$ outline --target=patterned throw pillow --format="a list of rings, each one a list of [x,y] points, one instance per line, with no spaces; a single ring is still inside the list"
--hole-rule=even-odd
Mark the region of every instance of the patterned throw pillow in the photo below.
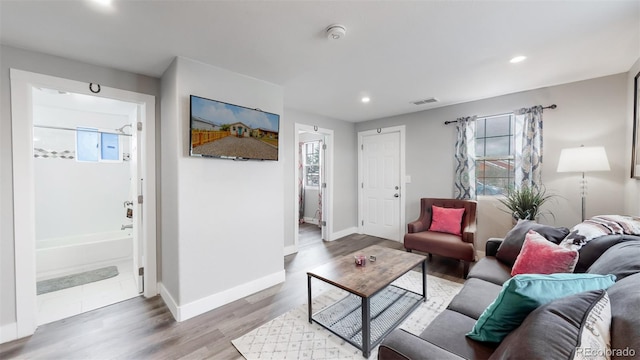
[[[516,259],[510,275],[514,276],[520,274],[547,274],[572,272],[578,260],[578,251],[565,248],[548,241],[542,236],[531,229],[527,234],[521,251]]]
[[[631,216],[611,215],[600,215],[594,217],[574,226],[564,240],[559,244],[564,247],[571,249],[578,250],[591,240],[606,235],[624,234],[629,235],[640,235],[640,218]]]
[[[611,349],[611,341],[610,330],[612,319],[610,301],[606,291],[603,296],[594,305],[585,316],[584,320],[581,324],[579,342],[578,346],[575,349],[573,359],[578,360],[603,359],[610,359]]]
[[[459,236],[462,235],[461,228],[462,219],[465,209],[463,208],[444,208],[436,206],[432,206],[432,220],[429,231],[448,233]]]

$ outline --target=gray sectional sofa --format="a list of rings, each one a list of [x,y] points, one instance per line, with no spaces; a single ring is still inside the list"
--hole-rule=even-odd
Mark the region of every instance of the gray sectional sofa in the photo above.
[[[567,339],[567,333],[580,332],[580,324],[565,324],[557,319],[549,321],[549,314],[561,314],[566,318],[562,312],[574,312],[579,300],[572,297],[562,298],[540,307],[526,317],[524,322],[500,343],[478,342],[465,336],[473,327],[476,321],[487,307],[495,300],[502,288],[502,284],[510,278],[511,266],[495,257],[503,239],[490,239],[486,246],[486,256],[474,265],[460,293],[454,297],[446,310],[437,316],[429,326],[418,336],[409,333],[401,329],[396,329],[384,339],[379,348],[378,359],[554,359],[567,359],[574,355],[577,340]],[[616,283],[606,290],[610,300],[612,316],[610,333],[611,339],[612,359],[623,359],[640,358],[640,237],[625,235],[608,235],[592,240],[581,249],[575,272],[617,275]]]

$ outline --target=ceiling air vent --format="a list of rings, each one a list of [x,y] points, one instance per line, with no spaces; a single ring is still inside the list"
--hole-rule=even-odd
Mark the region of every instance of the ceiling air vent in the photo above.
[[[432,97],[430,98],[429,98],[412,102],[412,104],[417,105],[421,105],[438,102],[439,100],[436,98]]]

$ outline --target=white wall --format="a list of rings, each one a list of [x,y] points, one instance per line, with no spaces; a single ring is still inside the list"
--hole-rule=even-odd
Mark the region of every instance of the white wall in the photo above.
[[[174,236],[163,236],[163,248],[177,248],[177,254],[163,254],[163,265],[170,261],[177,264],[177,289],[165,287],[175,304],[174,314],[178,320],[184,320],[284,280],[283,249],[284,228],[283,161],[235,161],[209,158],[189,157],[189,94],[258,109],[281,115],[281,124],[286,121],[283,112],[283,92],[282,87],[205,64],[179,57],[162,79],[170,84],[163,87],[163,104],[162,125],[164,174],[174,172],[163,184],[163,209],[170,205],[176,209],[162,213],[163,231]],[[163,274],[170,271],[170,267],[163,267]]]
[[[285,178],[283,185],[285,201],[285,247],[294,245],[294,223],[296,219],[293,215],[297,209],[296,192],[296,182],[297,164],[295,164],[295,152],[297,152],[297,145],[293,144],[295,128],[295,123],[327,129],[334,131],[334,191],[333,212],[327,221],[333,221],[333,233],[346,235],[357,232],[357,154],[355,150],[357,146],[357,140],[354,123],[309,114],[295,109],[285,108],[285,116],[287,120],[283,126],[281,122],[281,134],[285,139],[281,142],[283,150]]]
[[[318,209],[319,211],[319,203],[318,198],[319,192],[317,188],[305,188],[305,194],[304,215],[305,221],[313,223],[317,223],[319,216]]]
[[[633,134],[634,98],[634,78],[640,71],[640,57],[631,68],[627,75],[627,103],[626,107],[627,111],[627,124],[626,128],[627,140],[627,146],[628,150],[625,160],[629,167],[626,170],[629,175],[625,184],[625,201],[626,199],[625,213],[631,215],[640,216],[640,179],[634,179],[630,178],[631,166],[631,159],[632,137],[628,134]],[[640,142],[636,146],[640,146]]]
[[[74,160],[58,159],[34,159],[35,187],[36,241],[47,239],[105,232],[119,231],[122,224],[130,224],[132,220],[126,219],[126,210],[123,205],[124,201],[131,201],[129,162],[119,163],[81,163]]]
[[[110,87],[158,96],[160,89],[160,84],[158,79],[118,70],[84,63],[46,54],[0,45],[0,289],[0,341],[5,338],[5,330],[15,325],[16,318],[15,307],[14,239],[13,222],[13,190],[11,123],[10,90],[9,68],[13,68],[75,80],[98,83]],[[156,113],[156,121],[159,121],[159,102],[157,102]],[[155,144],[160,148],[160,141]]]
[[[184,156],[179,150],[181,145],[179,144],[181,125],[179,111],[177,75],[177,60],[174,60],[162,76],[161,101],[161,114],[162,122],[160,126],[162,143],[160,155],[161,167],[160,171],[162,180],[159,199],[162,204],[162,211],[160,215],[161,233],[160,246],[162,250],[160,254],[161,262],[161,281],[164,288],[176,299],[180,298],[179,275],[179,266],[178,259],[180,254],[179,241],[179,223],[175,220],[179,218],[178,185],[178,159]]]
[[[562,148],[581,146],[605,146],[612,171],[587,173],[588,189],[586,204],[586,217],[602,214],[623,214],[625,206],[624,184],[628,175],[626,158],[629,152],[625,138],[629,135],[626,129],[626,74],[619,74],[610,76],[558,86],[549,89],[552,101],[558,104],[558,109],[548,112],[554,116],[549,118],[550,122],[545,122],[545,142],[544,151],[546,164],[543,168],[547,188],[558,192],[564,198],[559,201],[558,211],[554,211],[559,225],[570,227],[581,221],[581,206],[580,191],[578,185],[581,174],[561,173],[556,172],[560,152]]]
[[[625,198],[624,185],[628,176],[628,159],[629,148],[626,140],[628,136],[627,115],[627,73],[594,79],[517,93],[410,114],[381,119],[357,124],[356,131],[360,131],[403,124],[407,126],[407,174],[412,176],[412,183],[407,185],[406,220],[413,221],[419,215],[419,198],[424,197],[451,197],[453,193],[453,152],[455,133],[455,125],[444,125],[443,122],[463,116],[500,114],[526,106],[558,104],[557,110],[545,110],[544,117],[543,180],[549,190],[561,196],[549,208],[555,215],[555,222],[552,218],[542,221],[563,226],[571,227],[580,221],[581,211],[578,184],[578,174],[556,173],[560,149],[567,147],[605,145],[612,171],[588,174],[589,194],[587,201],[587,216],[625,212]],[[508,215],[498,210],[496,200],[480,198],[479,203],[477,248],[482,251],[487,237],[503,236],[512,225]]]

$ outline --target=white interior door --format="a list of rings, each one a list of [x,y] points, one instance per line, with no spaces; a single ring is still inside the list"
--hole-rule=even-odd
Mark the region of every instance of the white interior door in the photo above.
[[[320,148],[319,155],[320,174],[319,189],[319,213],[320,217],[319,221],[319,225],[321,229],[321,239],[327,241],[326,227],[323,223],[323,221],[326,225],[324,206],[326,203],[326,178],[325,173],[326,169],[325,165],[326,147],[326,139],[323,135],[322,144]]]
[[[362,193],[362,223],[363,233],[374,236],[392,240],[400,241],[400,209],[401,203],[400,199],[401,193],[400,152],[400,132],[390,132],[363,136],[361,149],[362,153],[362,181],[361,185]]]

